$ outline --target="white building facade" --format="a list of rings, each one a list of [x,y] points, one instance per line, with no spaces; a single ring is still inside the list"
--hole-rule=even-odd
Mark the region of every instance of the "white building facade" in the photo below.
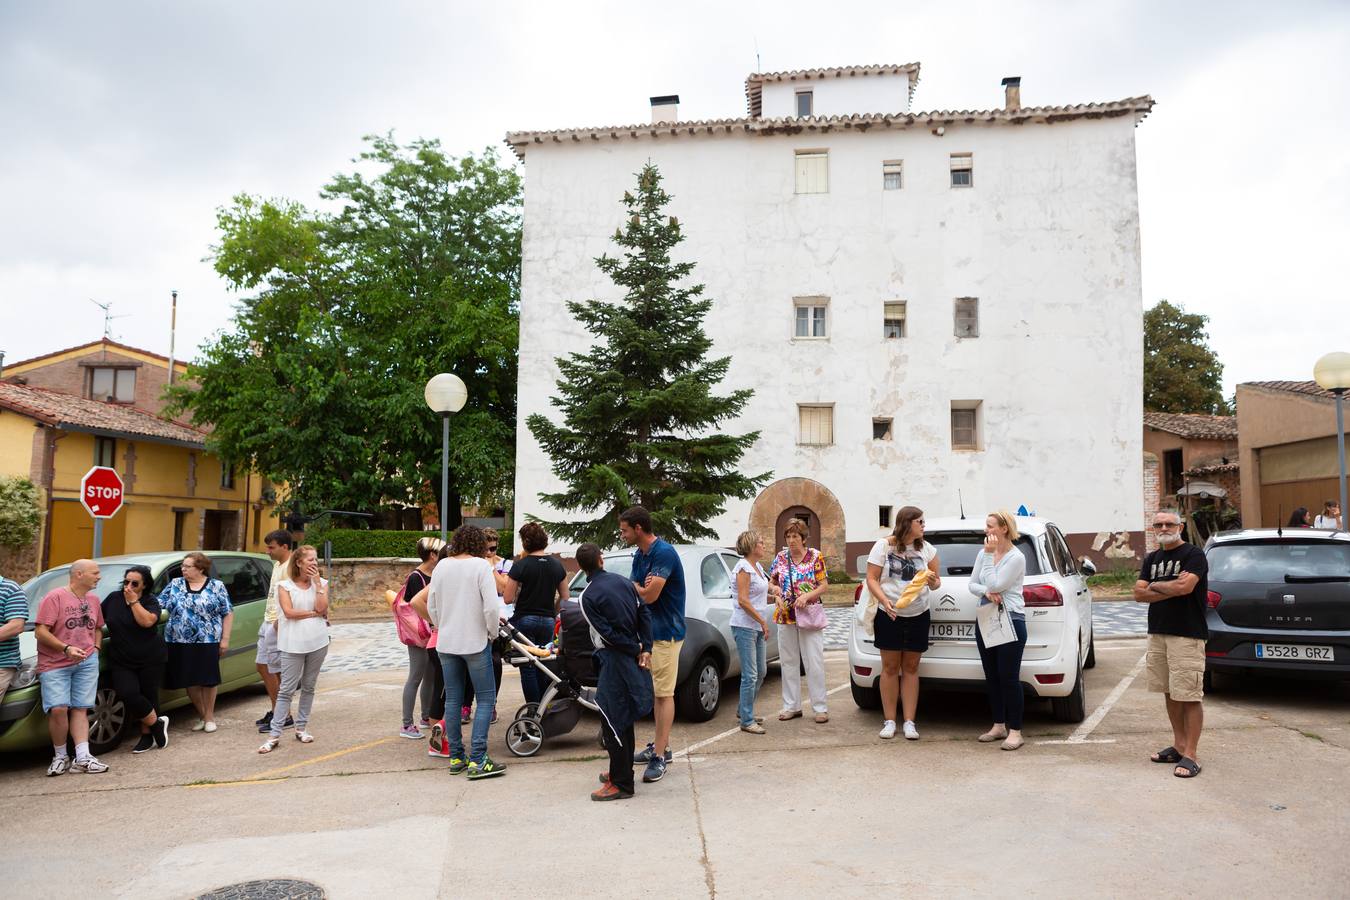
[[[1153,104],[1148,97],[1069,107],[1020,107],[1016,79],[1007,84],[1002,107],[984,111],[910,113],[919,67],[913,64],[757,74],[747,79],[748,116],[729,120],[679,121],[673,97],[653,99],[652,124],[513,133],[506,139],[526,163],[515,510],[548,519],[568,516],[537,499],[559,486],[524,420],[537,411],[555,420],[556,357],[581,349],[591,340],[566,310],[566,300],[623,296],[595,266],[625,214],[621,198],[649,159],[658,166],[685,237],[674,258],[698,263],[693,277],[715,302],[705,324],[716,354],[733,357],[722,392],[748,386],[756,394],[729,430],[761,432],[741,471],[774,473],[758,498],[731,502],[712,526],[725,543],[750,526],[779,542],[787,517],[803,515],[832,563],[849,567],[907,503],[934,517],[1023,506],[1062,525],[1075,555],[1142,540],[1142,308],[1134,130]]]

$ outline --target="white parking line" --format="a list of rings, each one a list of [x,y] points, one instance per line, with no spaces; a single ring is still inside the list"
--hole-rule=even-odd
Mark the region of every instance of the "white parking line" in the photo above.
[[[711,737],[690,745],[683,749],[672,754],[672,760],[687,756],[703,748],[740,732],[740,726],[738,725],[732,728]],[[827,697],[848,689],[850,683],[845,683],[827,691]]]
[[[399,691],[403,690],[403,686],[394,684],[367,682],[359,684],[359,687],[367,689],[374,689],[390,691]]]
[[[1107,697],[1087,719],[1083,721],[1066,740],[1045,740],[1036,742],[1040,744],[1066,744],[1064,745],[1115,743],[1114,739],[1088,740],[1089,736],[1121,698],[1132,683],[1144,668],[1146,657],[1145,653],[1115,687]]]

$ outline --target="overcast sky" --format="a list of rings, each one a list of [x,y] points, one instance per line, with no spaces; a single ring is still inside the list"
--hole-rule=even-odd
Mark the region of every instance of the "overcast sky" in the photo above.
[[[1064,104],[1152,94],[1158,105],[1137,130],[1145,306],[1165,297],[1210,317],[1211,340],[1225,365],[1225,393],[1238,381],[1309,378],[1315,358],[1333,349],[1350,350],[1345,260],[1350,249],[1350,2],[1302,2],[939,2],[585,2],[485,3],[324,0],[215,3],[0,1],[0,348],[11,362],[100,338],[104,315],[89,300],[112,303],[114,338],[161,353],[169,350],[169,291],[179,290],[178,357],[188,356],[230,321],[234,300],[207,262],[216,209],[240,191],[314,203],[318,188],[360,151],[362,134],[395,130],[397,138],[436,137],[454,154],[495,146],[514,164],[501,139],[507,130],[645,122],[650,94],[679,93],[682,119],[744,115],[743,82],[760,53],[761,70],[918,61],[923,65],[915,109],[999,108],[1003,75],[1021,75],[1024,105]]]

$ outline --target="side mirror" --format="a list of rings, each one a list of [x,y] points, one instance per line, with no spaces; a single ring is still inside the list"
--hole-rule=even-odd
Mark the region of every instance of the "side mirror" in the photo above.
[[[1097,573],[1097,568],[1089,558],[1084,557],[1080,559],[1080,570],[1085,577],[1091,577]]]

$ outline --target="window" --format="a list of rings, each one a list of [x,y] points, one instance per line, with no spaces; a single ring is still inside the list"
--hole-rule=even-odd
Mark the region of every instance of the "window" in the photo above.
[[[833,445],[833,405],[799,405],[799,444],[808,445]]]
[[[980,401],[953,401],[951,408],[951,441],[953,450],[975,451],[981,449],[980,416]]]
[[[906,301],[887,301],[884,305],[884,314],[883,331],[885,339],[896,339],[905,337]]]
[[[1163,451],[1163,466],[1164,470],[1163,485],[1165,494],[1176,494],[1184,485],[1184,457],[1183,452],[1180,448]]]
[[[973,186],[973,155],[969,153],[953,153],[950,158],[950,172],[951,184],[953,188]]]
[[[702,590],[705,597],[710,598],[731,598],[731,586],[728,573],[718,554],[709,554],[703,561],[700,570]]]
[[[903,186],[903,162],[900,160],[883,161],[883,190],[900,190]]]
[[[796,117],[809,117],[813,116],[813,91],[809,90],[801,90],[796,92],[795,96],[796,100]]]
[[[828,193],[828,152],[823,150],[810,150],[808,151],[797,151],[795,155],[795,193],[799,194]]]
[[[233,490],[235,487],[235,473],[234,466],[225,460],[221,460],[221,471],[220,488],[226,490]]]
[[[878,506],[879,513],[878,520],[880,527],[887,528],[892,527],[892,507],[888,505]]]
[[[965,297],[955,299],[954,330],[955,336],[963,338],[979,337],[978,306],[978,298]]]
[[[173,550],[178,551],[183,550],[185,546],[184,537],[184,530],[188,520],[188,515],[193,511],[189,508],[187,509],[181,508],[173,508],[174,522],[174,531]],[[194,539],[191,543],[195,546],[196,542]]]
[[[828,338],[827,319],[828,299],[820,297],[794,298],[794,338]]]
[[[892,440],[893,422],[892,418],[873,418],[872,422],[873,426],[873,432],[872,436],[874,440]]]
[[[93,465],[115,468],[116,456],[116,442],[114,438],[100,437],[95,437],[94,458]]]
[[[1047,531],[1047,541],[1051,551],[1051,556],[1060,574],[1067,576],[1072,576],[1078,574],[1078,566],[1061,532],[1055,526],[1050,526]]]
[[[135,398],[135,383],[136,369],[129,369],[100,367],[91,369],[91,379],[90,398],[102,401],[111,400],[124,403],[132,403]]]

